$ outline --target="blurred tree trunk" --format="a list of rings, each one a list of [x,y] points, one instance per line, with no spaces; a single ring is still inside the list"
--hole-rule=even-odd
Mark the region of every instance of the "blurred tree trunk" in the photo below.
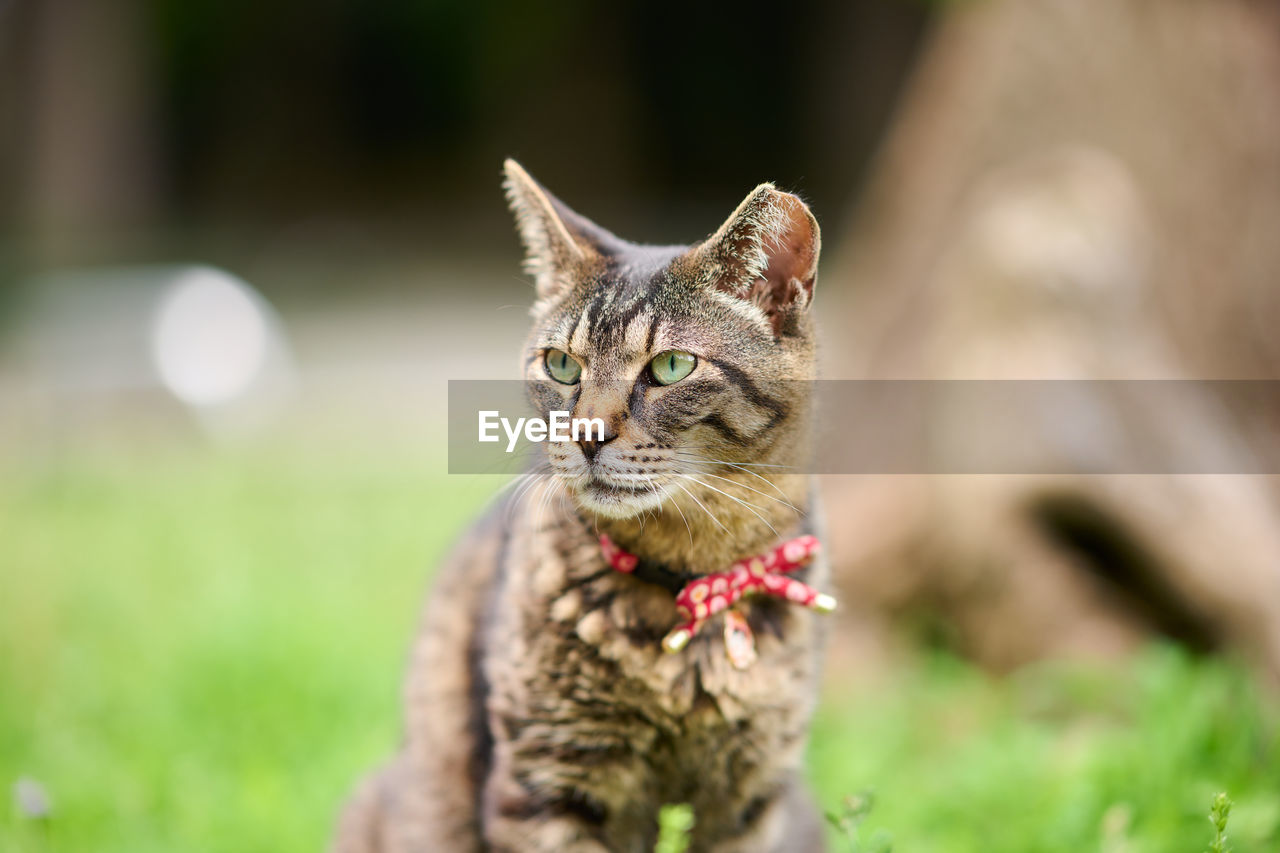
[[[993,0],[957,4],[944,16],[906,97],[851,231],[824,275],[827,295],[854,327],[828,355],[828,377],[1044,379],[1275,378],[1280,370],[1280,17],[1274,4],[1239,0]],[[1241,648],[1265,669],[1280,673],[1280,490],[1275,477],[832,477],[827,484],[833,532],[833,551],[849,599],[890,618],[921,621],[974,658],[1003,669],[1044,655],[1121,650],[1157,631],[1204,648]],[[1157,441],[1169,419],[1190,419],[1254,471],[1280,460],[1279,410],[1228,411],[1205,399],[1189,401],[1184,411],[1125,414],[1128,429]],[[1245,435],[1270,441],[1263,458],[1250,457]],[[966,429],[944,414],[939,431]]]
[[[21,74],[14,111],[18,118],[17,158],[21,188],[17,220],[28,236],[36,264],[60,261],[86,248],[85,240],[152,222],[160,204],[154,113],[155,104],[148,69],[145,6],[140,0],[101,3],[78,0],[27,0],[9,14],[22,31]]]

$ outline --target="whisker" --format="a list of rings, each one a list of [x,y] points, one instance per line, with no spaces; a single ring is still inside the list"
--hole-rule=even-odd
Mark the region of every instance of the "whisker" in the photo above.
[[[531,488],[528,493],[528,497],[531,503],[529,517],[534,521],[533,528],[535,531],[540,529],[538,514],[538,508],[542,499],[545,495],[545,489],[542,488],[542,484],[540,481],[535,487]],[[537,493],[532,489],[538,489]]]
[[[505,483],[494,493],[493,497],[496,498],[506,491],[512,488],[518,484],[523,484],[527,482],[529,478],[538,476],[548,469],[548,465],[544,464],[524,473],[516,475]]]
[[[546,509],[557,495],[559,491],[549,487],[554,484],[544,481],[542,489],[538,499],[535,516],[534,529],[541,530],[542,526],[542,519]]]
[[[707,476],[729,482],[755,493],[767,499],[783,505],[794,512],[798,515],[804,515],[804,512],[785,499],[785,492],[783,498],[776,497],[733,479],[699,470],[698,473],[703,476]]]
[[[757,511],[762,508],[734,496],[700,480],[688,474],[681,474],[680,476],[693,481],[704,487],[720,494],[742,505],[760,520],[773,532],[775,536],[779,536],[776,530],[764,516]]]
[[[756,472],[749,470],[739,463],[731,462],[727,460],[717,460],[685,454],[681,458],[686,461],[691,461],[702,464],[715,464],[724,465],[755,477],[768,485],[776,491],[785,499],[786,495],[773,481]],[[776,466],[780,468],[789,466]],[[804,514],[801,510],[796,511]]]
[[[541,472],[532,472],[522,476],[520,485],[513,493],[507,506],[507,519],[509,523],[514,513],[522,500],[534,487],[545,479],[548,475]]]
[[[708,510],[696,496],[681,484],[677,483],[675,485],[687,494],[719,527],[727,533],[730,532],[716,516]]]
[[[725,460],[712,459],[705,457],[698,457],[685,451],[675,450],[674,455],[678,457],[690,458],[697,461],[728,465],[779,469],[796,470],[795,466],[762,463],[732,462]]]
[[[673,499],[670,502],[680,515],[686,526],[689,538],[690,545],[692,546],[693,544],[692,530],[690,525],[682,510],[679,506],[678,502]]]

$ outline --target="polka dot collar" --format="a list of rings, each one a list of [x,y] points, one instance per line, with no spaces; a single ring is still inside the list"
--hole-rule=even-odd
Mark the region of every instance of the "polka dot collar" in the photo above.
[[[821,547],[818,539],[810,534],[786,541],[766,553],[736,561],[725,571],[698,577],[685,584],[675,595],[676,610],[683,621],[670,631],[661,643],[669,654],[681,651],[710,619],[723,611],[729,611],[725,618],[725,648],[730,661],[741,670],[749,666],[756,660],[754,638],[746,618],[735,606],[742,598],[752,595],[769,595],[822,612],[832,612],[838,605],[834,597],[817,591],[787,574],[807,564]],[[612,568],[626,574],[634,574],[640,565],[639,558],[618,546],[605,534],[599,540],[603,555]]]

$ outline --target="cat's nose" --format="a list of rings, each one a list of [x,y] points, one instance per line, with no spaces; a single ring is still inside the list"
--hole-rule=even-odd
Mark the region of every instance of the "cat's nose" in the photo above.
[[[589,438],[582,438],[577,441],[580,446],[586,459],[592,461],[602,446],[617,438],[617,433],[606,427],[602,437],[598,441],[595,437]],[[595,436],[600,433],[595,433],[587,431],[589,435]]]

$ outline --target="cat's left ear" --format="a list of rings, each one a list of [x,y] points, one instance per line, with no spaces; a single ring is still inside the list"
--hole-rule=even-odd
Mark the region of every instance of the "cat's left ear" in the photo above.
[[[515,160],[507,159],[504,164],[504,188],[526,251],[525,268],[535,279],[538,296],[544,298],[552,295],[569,283],[585,266],[616,249],[621,241],[609,232],[575,212],[540,185]]]
[[[714,287],[757,305],[769,317],[776,333],[784,328],[788,319],[808,306],[813,297],[821,241],[818,223],[807,205],[798,196],[780,191],[767,182],[753,190],[728,219],[709,239],[694,250],[692,258],[697,265],[708,272]]]

